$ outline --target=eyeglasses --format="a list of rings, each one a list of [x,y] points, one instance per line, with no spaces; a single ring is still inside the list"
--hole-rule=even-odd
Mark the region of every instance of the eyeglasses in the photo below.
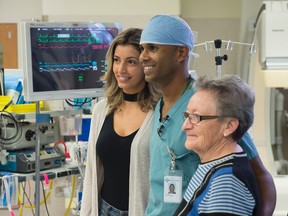
[[[195,114],[191,114],[187,112],[183,112],[182,114],[184,121],[188,118],[190,123],[193,124],[199,123],[199,122],[203,120],[214,119],[221,117],[219,116],[207,116]]]

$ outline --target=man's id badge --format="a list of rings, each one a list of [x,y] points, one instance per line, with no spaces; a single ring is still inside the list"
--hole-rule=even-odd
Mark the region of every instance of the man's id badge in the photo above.
[[[169,203],[180,203],[182,199],[182,181],[183,177],[182,176],[183,174],[181,170],[169,170],[169,171],[167,175],[164,175],[164,202]]]

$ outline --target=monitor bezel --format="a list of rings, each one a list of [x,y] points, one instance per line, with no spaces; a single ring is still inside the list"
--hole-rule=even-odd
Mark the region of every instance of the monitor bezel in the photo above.
[[[23,58],[23,72],[24,76],[23,83],[24,88],[23,91],[24,95],[24,99],[26,102],[30,102],[50,100],[60,100],[76,98],[90,98],[103,97],[104,93],[103,88],[95,87],[97,88],[83,89],[55,90],[51,91],[37,91],[37,92],[33,90],[33,84],[32,61],[31,38],[30,29],[33,28],[66,28],[77,28],[86,27],[91,28],[99,26],[99,23],[105,27],[116,27],[118,30],[118,35],[122,30],[122,24],[115,22],[116,23],[94,22],[21,22],[21,42]]]

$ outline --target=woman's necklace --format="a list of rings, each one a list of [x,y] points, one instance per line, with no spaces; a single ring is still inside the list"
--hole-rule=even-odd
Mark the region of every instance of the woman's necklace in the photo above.
[[[138,100],[138,94],[140,93],[130,94],[123,92],[123,99],[126,101],[134,102]]]

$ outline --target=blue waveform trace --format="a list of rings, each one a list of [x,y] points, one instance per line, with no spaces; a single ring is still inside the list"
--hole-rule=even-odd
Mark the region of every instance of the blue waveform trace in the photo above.
[[[62,68],[44,68],[40,67],[39,70],[41,72],[57,72],[72,71],[86,71],[91,70],[91,67],[78,67]]]
[[[73,67],[77,66],[78,67],[90,67],[90,64],[88,63],[72,64],[74,63],[70,64],[69,63],[65,64],[41,64],[40,66],[41,68],[44,67],[42,68],[46,67],[44,68],[55,67],[71,67],[71,66]]]

